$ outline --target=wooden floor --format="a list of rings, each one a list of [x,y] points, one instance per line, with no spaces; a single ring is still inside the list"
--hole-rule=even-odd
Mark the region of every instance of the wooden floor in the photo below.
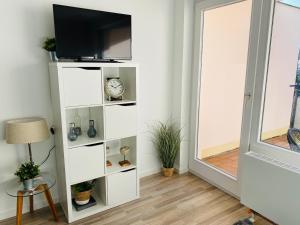
[[[237,176],[238,165],[239,153],[239,148],[232,150],[213,156],[202,159],[203,161],[208,163],[225,172],[235,177]],[[266,143],[289,149],[289,145],[287,139],[287,135],[281,135],[283,136],[279,136],[265,140]]]
[[[135,201],[76,222],[71,224],[77,225],[81,224],[86,225],[197,225],[231,225],[238,220],[247,216],[247,209],[240,204],[238,200],[230,196],[204,181],[190,174],[180,175],[176,175],[170,178],[166,178],[159,175],[155,175],[141,179],[141,198]],[[60,220],[59,224],[54,222],[49,209],[46,208],[36,211],[33,215],[27,214],[23,217],[24,224],[29,225],[63,225],[67,224],[61,209],[58,209]],[[0,225],[8,225],[15,224],[15,219],[13,218],[0,222]],[[258,217],[255,225],[269,225],[272,224]]]

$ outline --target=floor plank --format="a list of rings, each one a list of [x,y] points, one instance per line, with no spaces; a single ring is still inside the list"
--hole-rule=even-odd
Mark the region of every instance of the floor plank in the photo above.
[[[141,198],[137,200],[78,221],[71,224],[78,225],[80,224],[85,225],[231,225],[238,220],[247,216],[247,208],[240,204],[238,200],[232,197],[206,182],[191,174],[179,175],[170,178],[166,178],[158,174],[141,179]],[[60,207],[58,206],[59,223],[54,222],[50,211],[47,207],[37,211],[32,215],[26,213],[23,217],[23,224],[30,225],[67,225],[66,220]],[[0,222],[0,225],[8,225],[15,224],[15,218],[11,218]],[[258,217],[255,225],[268,225],[272,224]]]

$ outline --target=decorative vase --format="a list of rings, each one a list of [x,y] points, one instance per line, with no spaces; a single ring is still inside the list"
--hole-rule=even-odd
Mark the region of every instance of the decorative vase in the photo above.
[[[165,177],[169,177],[173,176],[174,172],[174,168],[164,168],[163,166],[162,170],[163,174]]]
[[[68,139],[71,141],[75,141],[77,139],[78,135],[76,134],[75,123],[70,123],[70,126],[68,135]]]
[[[87,132],[88,137],[93,138],[96,136],[97,132],[94,126],[94,120],[89,120],[89,128]]]
[[[76,204],[80,205],[84,205],[88,203],[90,199],[91,194],[91,190],[87,190],[89,191],[80,192],[76,192],[75,195],[75,200]]]
[[[56,51],[49,51],[50,60],[54,62],[57,62],[58,60],[56,53]]]
[[[24,180],[23,183],[24,189],[27,190],[32,190],[34,187],[34,179],[27,179],[29,180]]]

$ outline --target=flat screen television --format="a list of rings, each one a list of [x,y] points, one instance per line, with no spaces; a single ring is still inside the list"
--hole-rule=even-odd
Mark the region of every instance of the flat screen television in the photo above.
[[[93,10],[73,7],[54,4],[53,7],[54,23],[55,27],[56,51],[58,58],[73,59],[84,59],[107,60],[132,60],[131,39],[131,15],[122,14]]]

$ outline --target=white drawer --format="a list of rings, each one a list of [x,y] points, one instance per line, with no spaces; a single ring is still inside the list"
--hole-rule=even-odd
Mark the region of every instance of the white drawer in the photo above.
[[[63,80],[63,85],[64,103],[65,107],[76,106],[95,105],[102,104],[102,92],[101,77],[101,73],[100,69],[98,70],[89,70],[81,68],[63,68],[62,78]]]
[[[87,180],[90,180],[104,175],[104,151],[103,144],[84,146],[76,148],[68,149],[69,153],[69,166],[70,182],[73,184]]]
[[[137,178],[136,169],[132,170],[131,170],[118,173],[110,175],[107,178],[107,189],[108,205],[115,205],[124,203],[128,201],[132,200],[137,197]]]
[[[114,139],[126,137],[135,136],[137,133],[137,109],[136,105],[125,106],[121,105],[116,105],[112,106],[108,106],[104,108],[105,118],[105,138],[108,139]]]

